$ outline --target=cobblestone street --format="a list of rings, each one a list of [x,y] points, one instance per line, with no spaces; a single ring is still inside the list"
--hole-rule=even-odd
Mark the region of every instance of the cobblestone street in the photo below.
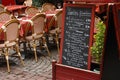
[[[0,61],[0,80],[52,80],[52,65],[51,63],[53,59],[56,60],[58,59],[57,56],[58,58],[57,54],[58,54],[56,49],[52,49],[51,51],[52,57],[50,57],[46,55],[44,56],[40,54],[38,54],[38,59],[39,57],[37,64],[35,61],[33,54],[31,54],[27,55],[25,59],[24,58],[25,66],[22,66],[19,59],[15,57],[14,58],[10,58],[10,66],[11,72],[9,73],[8,74],[7,69],[6,62],[4,62],[5,60],[4,61]]]

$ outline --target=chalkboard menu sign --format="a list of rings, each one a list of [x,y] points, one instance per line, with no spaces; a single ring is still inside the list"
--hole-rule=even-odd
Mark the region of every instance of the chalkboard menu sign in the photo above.
[[[119,56],[120,59],[120,4],[116,4],[113,6],[113,10],[114,18],[115,28],[116,36],[118,44]]]
[[[62,35],[61,46],[62,44],[61,49],[61,51],[60,60],[62,64],[74,67],[85,69],[89,69],[90,67],[90,48],[92,43],[93,35],[94,18],[94,9],[95,9],[93,5],[83,4],[85,5],[79,4],[81,5],[73,4],[64,4],[63,19],[64,20],[63,23]]]

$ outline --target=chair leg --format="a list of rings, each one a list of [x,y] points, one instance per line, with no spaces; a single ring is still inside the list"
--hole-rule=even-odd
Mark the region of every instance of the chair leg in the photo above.
[[[31,52],[31,50],[32,50],[30,46],[30,42],[28,42],[28,46]]]
[[[48,53],[48,56],[51,56],[50,52],[47,45],[45,37],[43,37],[43,43]]]
[[[8,52],[8,47],[6,50],[5,57],[6,59],[8,72],[10,72],[10,67],[9,63],[9,59],[8,55],[9,57]]]
[[[58,34],[56,32],[56,41],[58,52],[59,54],[59,43]]]
[[[39,41],[40,50],[42,50],[42,44],[43,46],[42,40],[41,38]]]
[[[33,44],[34,54],[36,62],[38,62],[38,60],[36,48],[35,40],[34,39]]]
[[[24,67],[24,62],[21,56],[21,54],[19,50],[18,43],[16,46],[17,53],[21,61],[21,63]]]

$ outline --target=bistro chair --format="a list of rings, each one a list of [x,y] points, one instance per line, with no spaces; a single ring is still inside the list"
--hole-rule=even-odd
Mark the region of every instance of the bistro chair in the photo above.
[[[32,0],[25,0],[23,4],[23,5],[28,6],[32,6]]]
[[[11,20],[11,19],[15,18],[10,12],[6,11],[7,12],[1,12],[0,15],[0,22],[7,21]]]
[[[62,22],[62,12],[64,11],[61,10],[54,15],[56,16],[53,16],[49,24],[48,29],[48,33],[49,37],[53,37],[53,41],[54,39],[57,45],[58,51],[59,53],[59,40],[61,32],[61,28],[62,24],[61,26]],[[52,25],[55,24],[55,26]]]
[[[5,56],[5,60],[6,58],[8,72],[10,72],[9,58],[11,55],[11,57],[17,53],[17,55],[20,59],[23,66],[24,64],[24,63],[22,59],[21,54],[19,50],[19,42],[18,44],[19,40],[19,30],[20,24],[18,20],[14,19],[13,19],[9,21],[4,24],[1,28],[3,30],[4,34],[4,42],[2,43],[0,43],[0,49],[2,52],[1,54],[0,52],[0,56]],[[10,51],[11,49],[16,51],[16,53],[14,54],[10,53]]]
[[[53,11],[56,9],[55,5],[54,5],[51,3],[45,3],[42,5],[42,9],[41,12],[45,12],[50,10]]]
[[[27,16],[32,15],[33,16],[34,15],[38,13],[39,13],[39,9],[35,7],[31,6],[30,6],[26,8],[25,11],[26,15],[29,15]]]
[[[0,4],[0,13],[6,11],[6,9],[4,5]]]
[[[41,47],[46,48],[47,51],[49,56],[50,56],[50,52],[46,43],[46,40],[44,36],[44,31],[46,18],[45,14],[38,13],[40,14],[37,14],[31,18],[30,22],[32,27],[32,32],[30,35],[30,32],[26,32],[31,30],[26,30],[25,41],[27,41],[28,44],[30,44],[30,47],[31,45],[34,51],[34,54],[36,62],[38,61],[37,52],[37,48],[36,50],[37,46],[39,46],[41,50]],[[37,44],[36,41],[39,41],[40,45]],[[29,29],[28,27],[27,29]]]

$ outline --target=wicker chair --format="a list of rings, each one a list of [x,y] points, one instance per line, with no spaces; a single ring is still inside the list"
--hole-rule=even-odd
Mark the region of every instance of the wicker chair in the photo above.
[[[49,56],[50,56],[50,52],[47,46],[46,41],[44,35],[44,31],[46,18],[45,14],[38,13],[40,14],[37,14],[31,18],[30,22],[32,27],[32,34],[28,34],[30,35],[26,34],[30,32],[26,32],[30,30],[26,30],[25,41],[27,41],[28,44],[30,44],[30,47],[31,45],[34,51],[35,58],[36,62],[38,61],[37,54],[37,52],[36,47],[39,46],[41,48],[42,47],[46,48]],[[37,46],[36,41],[40,41],[38,42],[42,45],[38,45]]]
[[[1,12],[0,15],[0,22],[5,21],[9,21],[11,19],[15,18],[13,15],[8,12]]]
[[[62,24],[61,26],[62,22],[62,13],[63,11],[62,10],[60,11],[54,16],[53,17],[50,22],[49,27],[48,25],[48,30],[49,34],[48,32],[49,37],[53,37],[53,38],[55,41],[57,45],[58,51],[59,53],[59,40],[61,32],[61,28]],[[56,22],[55,27],[53,27],[53,23]]]
[[[25,0],[23,4],[23,5],[28,6],[32,6],[32,0]]]
[[[6,11],[6,9],[4,5],[0,4],[0,13]]]
[[[55,5],[54,5],[50,3],[45,3],[42,5],[42,9],[41,12],[45,12],[50,10],[54,11],[56,9]]]
[[[0,50],[4,53],[0,53],[0,56],[5,56],[7,63],[8,72],[10,72],[9,57],[9,56],[13,56],[14,55],[9,53],[11,52],[8,50],[12,49],[16,51],[18,57],[20,58],[22,65],[24,65],[24,63],[22,59],[21,54],[19,50],[19,44],[18,46],[19,36],[19,30],[20,24],[18,20],[14,19],[13,19],[9,21],[4,24],[1,28],[3,31],[5,35],[4,34],[5,41],[4,42],[0,44]]]
[[[34,15],[40,12],[38,8],[31,6],[30,6],[25,9],[25,13],[28,15]]]

